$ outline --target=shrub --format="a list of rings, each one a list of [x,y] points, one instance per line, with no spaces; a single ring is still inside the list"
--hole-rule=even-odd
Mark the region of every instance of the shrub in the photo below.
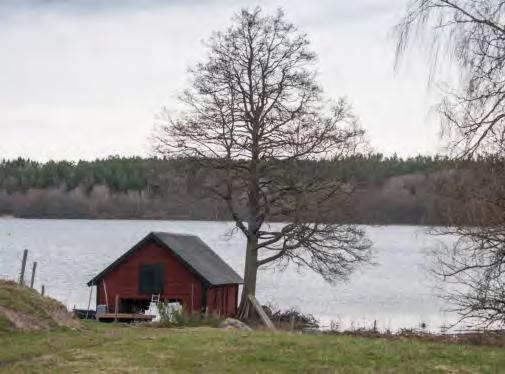
[[[262,307],[266,313],[270,318],[277,328],[282,329],[292,329],[296,330],[315,329],[319,328],[319,321],[311,314],[304,314],[295,308],[291,308],[283,311],[272,305],[263,305]]]
[[[215,314],[209,314],[198,312],[194,312],[190,313],[183,308],[179,309],[172,308],[165,304],[160,304],[159,308],[160,312],[160,321],[156,324],[161,327],[193,327],[204,326],[217,327],[224,320]]]

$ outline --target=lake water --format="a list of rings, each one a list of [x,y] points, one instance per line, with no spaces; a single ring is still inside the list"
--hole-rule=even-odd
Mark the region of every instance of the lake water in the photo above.
[[[441,327],[454,319],[452,315],[443,311],[446,307],[433,291],[434,282],[426,267],[430,262],[429,251],[439,247],[441,238],[428,235],[425,228],[410,226],[387,226],[375,227],[365,226],[366,231],[373,244],[375,266],[366,266],[354,273],[348,282],[329,284],[316,274],[307,270],[290,267],[283,271],[269,269],[261,271],[258,277],[258,298],[262,304],[270,303],[282,309],[294,307],[305,313],[313,313],[324,327],[335,321],[345,328],[371,326],[375,319],[380,329],[414,328],[425,322],[430,331],[440,331]],[[3,218],[0,222],[0,278],[16,279],[19,273],[23,248],[29,249],[29,259],[26,279],[30,278],[32,261],[38,262],[35,286],[38,290],[43,283],[48,295],[61,301],[69,307],[86,308],[90,291],[85,283],[138,241],[150,231],[166,231],[195,234],[199,236],[239,273],[243,274],[244,252],[244,239],[238,233],[231,237],[227,234],[233,226],[228,222],[105,220],[34,220]]]

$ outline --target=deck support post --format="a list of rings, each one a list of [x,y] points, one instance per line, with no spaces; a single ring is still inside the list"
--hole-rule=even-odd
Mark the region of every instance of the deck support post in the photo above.
[[[105,300],[107,311],[108,313],[109,311],[108,296],[107,291],[106,284],[105,280],[103,280],[104,292],[105,296]]]
[[[89,297],[88,304],[86,312],[86,315],[85,319],[88,319],[89,312],[91,300],[93,287],[93,283],[90,287],[90,292]]]
[[[119,301],[118,294],[116,294],[115,297],[115,315],[114,322],[117,322],[118,311],[118,307]]]

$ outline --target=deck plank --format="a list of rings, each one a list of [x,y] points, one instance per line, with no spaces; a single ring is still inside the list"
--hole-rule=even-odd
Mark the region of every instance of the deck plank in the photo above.
[[[153,315],[148,315],[136,313],[117,313],[119,314],[111,313],[97,313],[95,317],[98,321],[105,320],[113,320],[117,318],[118,320],[129,321],[142,320],[149,321],[155,318],[155,316]]]

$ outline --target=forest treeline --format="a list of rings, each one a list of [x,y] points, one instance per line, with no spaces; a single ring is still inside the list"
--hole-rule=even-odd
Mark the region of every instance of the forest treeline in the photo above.
[[[142,218],[165,219],[228,219],[226,207],[204,188],[214,176],[195,167],[188,167],[192,160],[176,159],[110,157],[93,161],[51,161],[42,163],[27,159],[3,160],[0,164],[0,215],[10,215],[18,217],[75,218]],[[305,161],[310,167],[317,168],[328,179],[344,181],[355,187],[355,192],[351,197],[349,214],[344,218],[338,215],[339,207],[335,206],[335,216],[323,218],[330,220],[351,220],[358,223],[370,223],[385,224],[398,223],[421,224],[444,223],[444,198],[435,193],[439,183],[450,183],[450,173],[469,164],[489,163],[487,159],[461,161],[442,156],[421,156],[405,158],[395,156],[387,157],[379,153],[354,156],[342,159]]]

